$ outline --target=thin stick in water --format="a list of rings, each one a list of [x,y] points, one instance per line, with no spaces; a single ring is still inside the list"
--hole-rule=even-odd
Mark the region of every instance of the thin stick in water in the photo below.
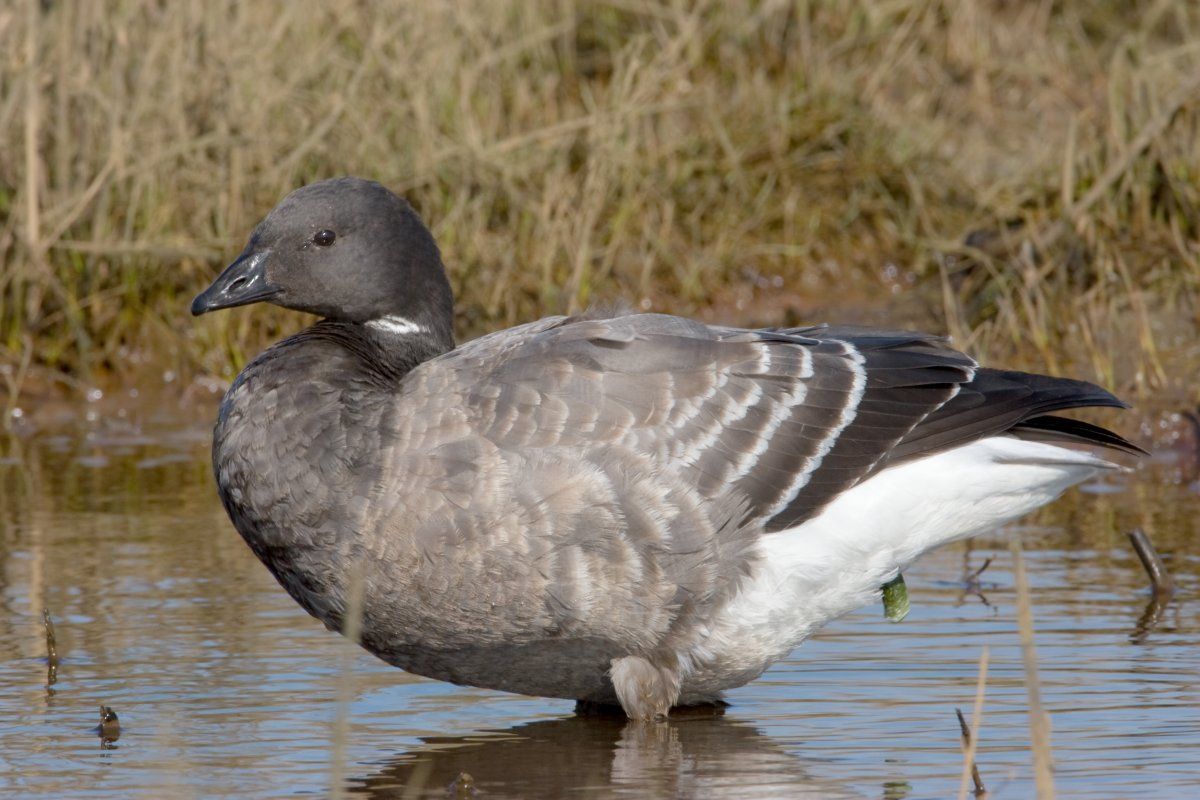
[[[1166,569],[1156,549],[1142,528],[1136,528],[1127,534],[1135,552],[1151,580],[1154,596],[1164,601],[1168,599],[1173,595],[1175,588],[1172,576]]]
[[[964,766],[959,795],[960,800],[965,800],[967,789],[968,774],[974,787],[973,792],[974,796],[979,797],[986,793],[974,755],[974,739],[965,718],[960,709],[956,707],[955,711],[960,727],[964,757]]]
[[[56,638],[54,626],[48,609],[43,609],[43,619],[48,662],[51,667],[57,667],[59,660],[56,645]]]
[[[979,776],[979,766],[974,758],[979,746],[979,728],[983,723],[983,701],[984,691],[988,683],[988,647],[979,653],[979,677],[976,681],[976,701],[971,712],[971,727],[967,729],[967,721],[962,718],[962,711],[954,708],[954,712],[959,718],[959,726],[962,730],[962,779],[959,783],[959,800],[966,800],[967,792],[967,776],[974,784],[974,796],[981,798],[988,792]]]
[[[52,693],[51,687],[57,682],[57,671],[59,664],[59,657],[57,651],[55,629],[48,609],[43,608],[43,619],[47,656],[47,692]]]
[[[989,658],[989,649],[985,646],[981,652],[972,720],[969,728],[961,711],[957,707],[955,710],[961,729],[964,753],[964,763],[958,796],[959,800],[965,800],[968,790],[968,777],[972,782],[974,787],[973,794],[977,799],[986,795],[986,789],[982,781],[975,757],[978,745],[981,724]]]
[[[1026,686],[1029,700],[1029,719],[1037,800],[1053,800],[1055,795],[1049,719],[1042,704],[1033,631],[1033,620],[1030,593],[1020,542],[1016,537],[1009,540],[1013,559],[1013,569],[1017,592],[1017,610]]]

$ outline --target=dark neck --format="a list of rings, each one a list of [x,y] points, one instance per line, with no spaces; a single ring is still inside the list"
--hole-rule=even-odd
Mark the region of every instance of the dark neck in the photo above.
[[[376,310],[353,317],[360,322],[359,330],[385,354],[384,360],[402,359],[407,371],[420,362],[452,350],[455,346],[453,329],[454,309],[453,292],[431,236],[428,245],[433,249],[428,268],[412,271],[411,286],[400,287],[390,295],[395,299],[421,298],[421,303],[399,302],[387,311]],[[412,364],[411,359],[418,354],[421,358]]]
[[[357,355],[367,367],[386,379],[399,380],[419,364],[448,352],[456,346],[449,325],[435,326],[430,323],[394,316],[363,323],[323,320],[306,330],[305,334],[333,340]]]

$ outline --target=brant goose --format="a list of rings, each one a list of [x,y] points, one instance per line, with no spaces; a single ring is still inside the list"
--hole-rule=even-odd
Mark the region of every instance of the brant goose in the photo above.
[[[361,594],[361,645],[390,664],[430,678],[505,691],[620,706],[632,718],[662,717],[674,706],[718,702],[721,691],[752,681],[826,622],[872,601],[916,558],[935,547],[995,528],[1054,499],[1068,487],[1115,466],[1095,451],[1141,451],[1108,429],[1048,414],[1076,407],[1125,405],[1101,388],[1079,381],[984,368],[934,335],[844,327],[746,330],[651,313],[551,317],[454,346],[451,294],[437,245],[410,205],[378,183],[340,177],[290,193],[256,228],[242,254],[191,305],[194,314],[264,301],[324,318],[263,352],[242,371],[224,397],[214,433],[213,462],[220,497],[237,531],[295,600],[332,630],[342,630],[351,594]]]

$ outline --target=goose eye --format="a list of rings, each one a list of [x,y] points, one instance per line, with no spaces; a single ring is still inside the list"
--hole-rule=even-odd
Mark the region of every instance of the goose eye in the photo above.
[[[332,245],[337,237],[333,230],[324,229],[317,232],[313,238],[314,243],[320,246],[324,247]]]

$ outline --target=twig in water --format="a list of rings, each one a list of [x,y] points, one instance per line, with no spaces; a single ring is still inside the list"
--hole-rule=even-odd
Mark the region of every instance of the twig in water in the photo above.
[[[475,796],[476,791],[474,779],[468,772],[460,772],[458,776],[451,782],[447,788],[447,793],[453,798],[470,798]]]
[[[968,773],[974,787],[973,791],[974,797],[980,797],[987,793],[982,781],[977,764],[973,756],[974,746],[974,740],[965,718],[960,709],[956,707],[955,712],[960,726],[964,756],[964,773],[960,787],[959,799],[965,800],[967,789],[967,779]]]
[[[1166,569],[1157,551],[1143,529],[1136,528],[1127,534],[1138,557],[1151,580],[1155,598],[1165,602],[1173,595],[1175,588],[1173,578]]]
[[[56,639],[54,626],[48,609],[43,609],[43,619],[45,631],[47,654],[48,661],[51,666],[57,667],[59,660],[56,647]]]
[[[964,552],[963,575],[961,582],[962,592],[958,600],[959,604],[963,603],[968,596],[976,596],[986,606],[992,609],[994,613],[997,609],[989,601],[984,593],[980,577],[993,561],[993,557],[989,556],[984,561],[977,569],[972,570],[970,566],[970,551]]]
[[[1164,598],[1156,593],[1152,594],[1129,637],[1130,642],[1134,644],[1143,644],[1151,634],[1155,631],[1162,620],[1164,611],[1167,604]]]
[[[986,796],[986,789],[982,781],[975,758],[979,739],[979,731],[982,719],[983,705],[989,657],[989,649],[985,646],[981,652],[975,699],[971,724],[969,728],[962,713],[957,707],[955,710],[960,726],[962,736],[964,753],[964,763],[958,796],[959,800],[965,800],[968,789],[968,776],[974,784],[973,794],[977,799]]]
[[[1019,540],[1014,537],[1009,541],[1013,559],[1013,569],[1017,592],[1017,610],[1026,686],[1029,700],[1030,729],[1037,800],[1052,800],[1055,796],[1049,721],[1042,704],[1033,631],[1032,609],[1028,581]]]
[[[118,716],[111,707],[100,705],[100,723],[95,729],[101,740],[101,749],[113,749],[115,742],[120,738],[120,724]]]
[[[48,609],[43,609],[43,617],[47,654],[47,686],[53,686],[57,680],[57,670],[59,663],[59,657],[57,652],[54,626]]]
[[[989,567],[993,560],[993,556],[988,556],[980,567],[970,572],[966,577],[966,582],[969,584],[978,584],[979,578],[985,570]]]

